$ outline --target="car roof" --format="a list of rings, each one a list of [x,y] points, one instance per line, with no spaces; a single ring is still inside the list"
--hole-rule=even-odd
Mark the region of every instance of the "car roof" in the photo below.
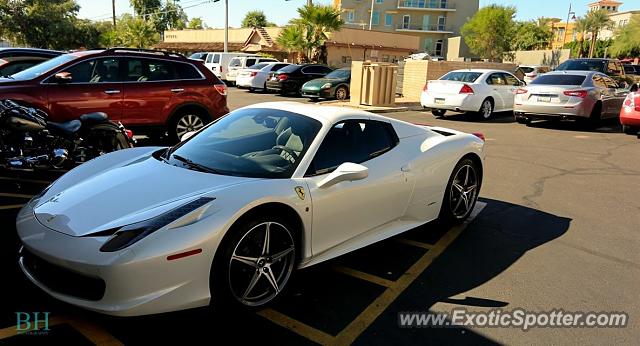
[[[48,49],[37,48],[17,47],[0,47],[0,52],[9,51],[22,51],[43,52],[64,53],[63,51],[52,50]]]
[[[606,75],[598,71],[586,70],[562,70],[558,71],[552,71],[545,74],[546,75],[574,75],[589,76],[595,74]]]
[[[135,56],[139,57],[158,58],[167,59],[177,61],[197,61],[199,60],[190,59],[182,55],[168,52],[148,50],[141,50],[126,48],[113,48],[111,49],[103,49],[81,50],[68,53],[67,54],[75,56],[77,58],[88,56],[101,56],[101,55],[113,57],[130,57]]]
[[[449,72],[467,72],[486,73],[511,73],[505,70],[489,69],[457,69],[459,70],[454,70]]]
[[[566,60],[568,61],[619,61],[618,59],[608,58],[575,58],[571,59]]]

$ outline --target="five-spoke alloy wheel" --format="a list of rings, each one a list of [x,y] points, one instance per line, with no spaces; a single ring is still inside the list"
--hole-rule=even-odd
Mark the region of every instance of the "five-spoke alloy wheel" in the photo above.
[[[466,219],[471,213],[474,207],[478,197],[482,179],[480,170],[476,163],[471,159],[465,158],[458,163],[454,169],[447,186],[439,218],[446,222],[460,222]]]

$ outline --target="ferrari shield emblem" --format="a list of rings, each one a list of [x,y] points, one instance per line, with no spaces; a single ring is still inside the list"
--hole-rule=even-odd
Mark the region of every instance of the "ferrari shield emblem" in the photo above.
[[[295,186],[295,191],[300,199],[303,200],[305,199],[305,192],[303,187],[301,186],[297,186],[296,188]]]

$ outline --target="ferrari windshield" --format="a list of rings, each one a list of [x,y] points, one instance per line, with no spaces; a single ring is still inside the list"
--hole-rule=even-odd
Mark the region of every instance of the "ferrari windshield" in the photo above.
[[[321,128],[321,123],[311,118],[298,114],[280,110],[259,108],[248,108],[231,112],[186,141],[167,151],[165,158],[168,163],[188,168],[217,174],[252,177],[271,178],[290,178],[308,148]]]

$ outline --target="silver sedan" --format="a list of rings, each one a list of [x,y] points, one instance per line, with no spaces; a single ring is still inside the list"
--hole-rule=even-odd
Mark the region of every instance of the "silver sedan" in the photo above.
[[[589,120],[595,123],[604,118],[618,117],[619,111],[628,91],[622,88],[611,78],[604,74],[594,71],[556,71],[539,76],[527,86],[516,89],[514,112],[516,120],[520,123],[528,123],[534,119],[575,119]]]

